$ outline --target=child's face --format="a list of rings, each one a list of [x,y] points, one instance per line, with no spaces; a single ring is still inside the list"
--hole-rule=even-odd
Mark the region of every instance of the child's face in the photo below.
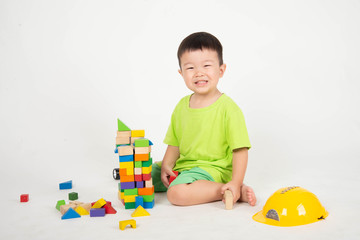
[[[196,94],[202,95],[206,95],[210,96],[218,91],[217,86],[219,80],[223,75],[227,66],[224,64],[220,66],[219,63],[217,52],[213,50],[203,49],[204,50],[187,51],[180,57],[181,67],[179,71],[183,78],[187,87]]]

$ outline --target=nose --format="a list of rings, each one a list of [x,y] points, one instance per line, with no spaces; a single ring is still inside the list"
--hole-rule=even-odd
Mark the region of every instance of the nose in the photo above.
[[[198,70],[197,70],[195,74],[195,77],[200,77],[204,76],[204,73],[202,71]]]

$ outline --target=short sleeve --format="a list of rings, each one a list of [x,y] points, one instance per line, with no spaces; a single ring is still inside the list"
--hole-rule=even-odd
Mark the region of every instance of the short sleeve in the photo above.
[[[175,125],[176,127],[175,120],[175,110],[172,115],[170,124],[167,131],[164,141],[165,144],[173,146],[179,146],[179,143],[175,133]]]
[[[226,114],[226,139],[231,149],[232,150],[246,147],[250,150],[251,146],[246,126],[245,121],[243,114],[241,110],[238,106],[229,109]]]

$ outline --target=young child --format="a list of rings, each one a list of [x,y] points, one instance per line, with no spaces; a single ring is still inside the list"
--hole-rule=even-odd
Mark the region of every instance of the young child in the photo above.
[[[247,202],[253,207],[256,202],[254,191],[243,183],[248,159],[248,149],[251,147],[242,111],[228,96],[220,92],[217,87],[218,81],[224,74],[226,67],[222,58],[222,46],[217,38],[207,32],[198,32],[190,35],[183,40],[178,49],[178,57],[180,68],[179,73],[183,77],[186,86],[194,93],[180,100],[172,115],[170,124],[164,142],[168,146],[162,164],[153,164],[153,178],[156,191],[167,190],[167,197],[172,204],[182,206],[199,204],[222,200],[225,190],[230,190],[233,195],[233,201]],[[180,172],[179,176],[169,185],[169,176],[175,176],[172,170]]]

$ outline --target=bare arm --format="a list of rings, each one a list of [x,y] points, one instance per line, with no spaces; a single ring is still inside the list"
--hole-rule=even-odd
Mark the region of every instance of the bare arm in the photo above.
[[[180,156],[179,147],[168,145],[167,149],[162,162],[161,173],[161,179],[165,187],[167,187],[169,186],[169,182],[168,177],[171,176],[175,176],[175,175],[172,171],[172,170],[175,165],[176,161],[179,157]]]
[[[248,148],[242,148],[238,149],[233,150],[233,166],[232,179],[229,183],[225,184],[222,188],[222,194],[224,194],[225,190],[229,190],[233,193],[234,199],[234,203],[240,198],[241,194],[240,190],[244,179],[247,166],[248,158]]]

